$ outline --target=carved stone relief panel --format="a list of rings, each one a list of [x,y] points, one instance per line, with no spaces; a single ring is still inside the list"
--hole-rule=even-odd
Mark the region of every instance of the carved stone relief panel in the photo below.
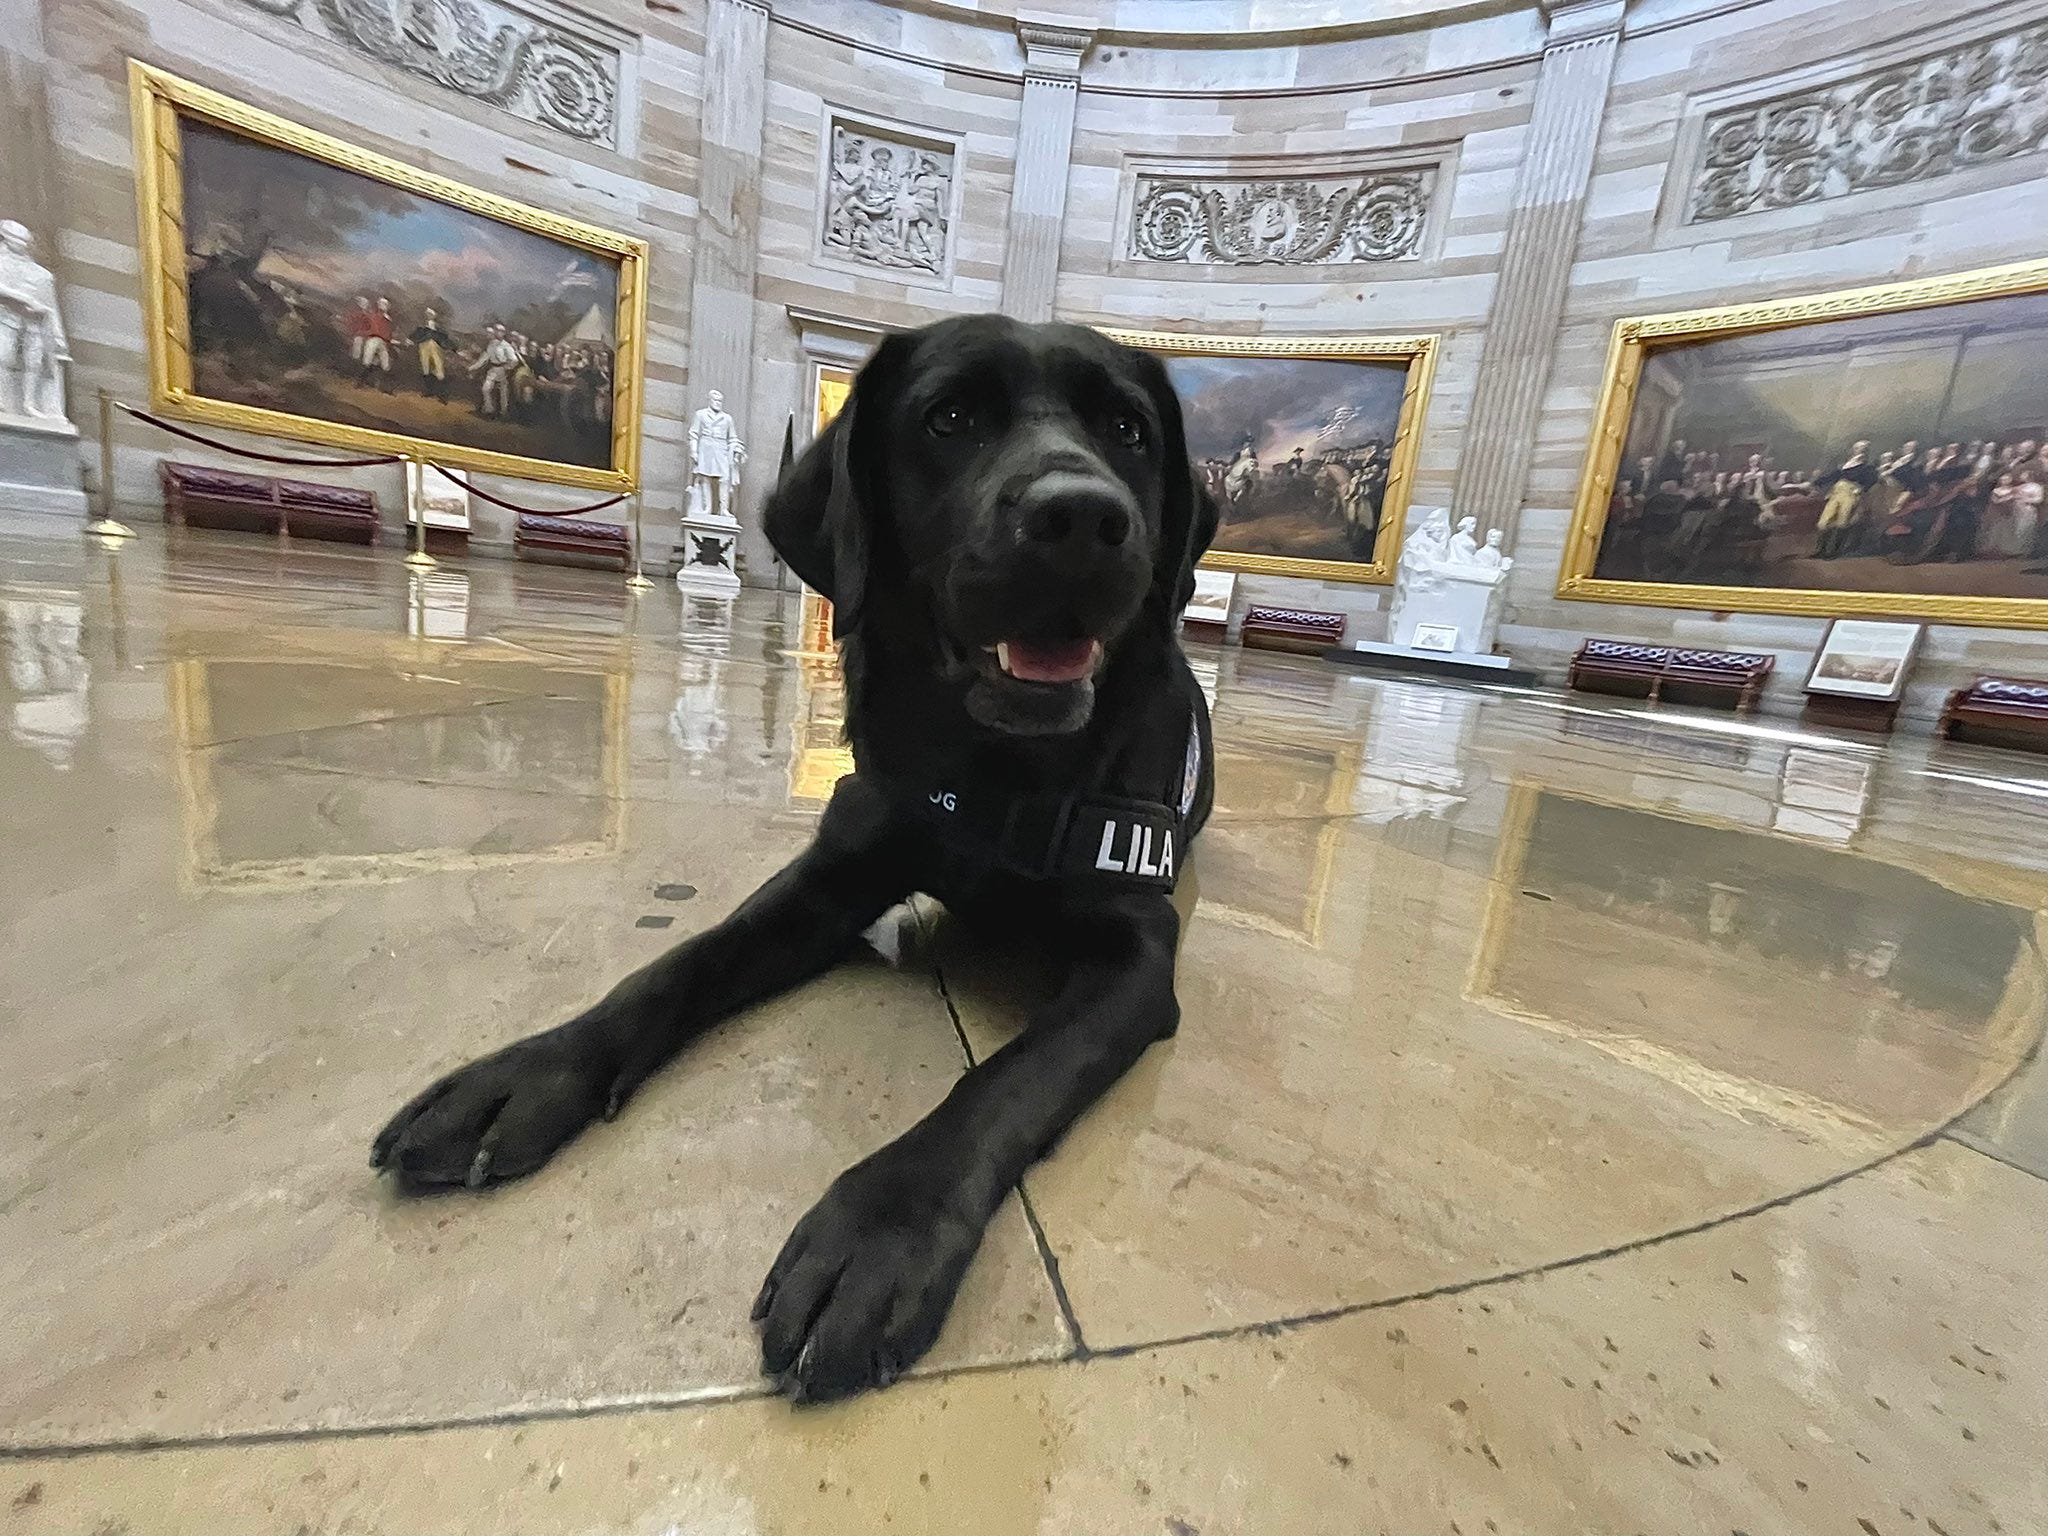
[[[1239,265],[1321,265],[1412,260],[1419,258],[1440,168],[1427,166],[1333,174],[1282,176],[1184,176],[1141,172],[1137,179],[1128,234],[1128,257],[1137,261]]]
[[[946,140],[907,133],[835,115],[830,115],[820,248],[824,255],[893,272],[943,277],[949,270],[958,146]]]
[[[545,8],[498,0],[241,0],[253,8],[291,21],[367,56],[575,138],[617,147],[623,50],[551,18]]]
[[[1707,119],[1686,202],[1686,222],[1705,222],[1759,210],[1818,202],[1921,180],[2040,149],[2048,139],[2048,24],[2037,24],[1830,84],[1713,112]]]

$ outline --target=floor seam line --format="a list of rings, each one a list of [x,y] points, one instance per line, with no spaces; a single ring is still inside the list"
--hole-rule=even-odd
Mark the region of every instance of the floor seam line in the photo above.
[[[1045,1276],[1071,1342],[1067,1358],[1085,1360],[1093,1356],[1065,1285],[1058,1258],[1052,1248],[1043,1223],[1021,1177],[1015,1188]],[[930,960],[932,973],[970,1070],[979,1064],[938,958],[935,953]],[[928,939],[931,931],[920,918],[920,925]]]
[[[2048,1174],[2025,1165],[2002,1152],[1966,1139],[1954,1129],[1948,1129],[1941,1132],[1941,1139],[1963,1149],[2027,1176],[2048,1183]]]

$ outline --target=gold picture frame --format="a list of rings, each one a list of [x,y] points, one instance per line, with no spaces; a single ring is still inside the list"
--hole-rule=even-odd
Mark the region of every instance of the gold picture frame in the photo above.
[[[1200,564],[1216,570],[1383,584],[1393,581],[1420,449],[1422,425],[1431,390],[1441,338],[1439,334],[1249,337],[1104,328],[1104,334],[1125,345],[1164,355],[1403,362],[1406,372],[1371,560],[1351,561],[1211,550]]]
[[[844,406],[852,390],[858,369],[851,366],[819,362],[812,366],[812,438],[821,435]]]
[[[129,69],[136,167],[144,305],[149,345],[151,407],[158,413],[198,424],[376,453],[388,453],[512,477],[619,492],[634,492],[639,484],[649,248],[646,242],[487,193],[345,143],[131,59]],[[215,398],[194,390],[190,298],[185,254],[182,120],[207,125],[251,141],[350,171],[397,189],[588,253],[617,265],[609,465],[601,468],[422,437]]]
[[[1660,345],[1713,341],[1829,321],[1853,319],[2048,291],[2048,260],[2035,260],[1933,277],[1753,303],[1622,318],[1614,327],[1589,445],[1566,541],[1556,591],[1564,599],[1729,612],[1779,613],[1831,617],[1877,616],[1969,625],[2048,628],[2048,599],[1953,594],[1721,585],[1601,578],[1594,571],[1647,357]]]

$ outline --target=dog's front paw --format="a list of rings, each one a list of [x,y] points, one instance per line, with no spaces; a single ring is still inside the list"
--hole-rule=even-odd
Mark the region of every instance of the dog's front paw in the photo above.
[[[371,1167],[393,1171],[400,1189],[409,1192],[460,1185],[476,1188],[530,1174],[589,1122],[612,1111],[616,1066],[590,1049],[590,1042],[571,1025],[520,1042],[448,1074],[404,1106],[374,1139]]]
[[[752,1312],[762,1329],[763,1368],[797,1402],[823,1402],[891,1383],[926,1351],[936,1338],[981,1238],[984,1223],[949,1209],[941,1191],[932,1190],[929,1177],[892,1172],[882,1158],[849,1169],[797,1225],[767,1277]]]

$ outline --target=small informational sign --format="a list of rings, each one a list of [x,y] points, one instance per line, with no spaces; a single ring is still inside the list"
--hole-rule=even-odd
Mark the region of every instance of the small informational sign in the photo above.
[[[1234,573],[1197,569],[1194,573],[1195,590],[1183,613],[1184,620],[1221,626],[1228,622],[1236,578]]]
[[[466,488],[430,465],[412,460],[406,465],[408,500],[408,526],[415,525],[423,520],[427,528],[469,532],[472,527],[471,498]]]
[[[1907,677],[1926,626],[1907,622],[1838,619],[1832,622],[1805,684],[1806,692],[1895,702],[1902,696]]]
[[[1421,623],[1415,626],[1412,638],[1412,649],[1447,653],[1458,651],[1459,629],[1454,625]]]

